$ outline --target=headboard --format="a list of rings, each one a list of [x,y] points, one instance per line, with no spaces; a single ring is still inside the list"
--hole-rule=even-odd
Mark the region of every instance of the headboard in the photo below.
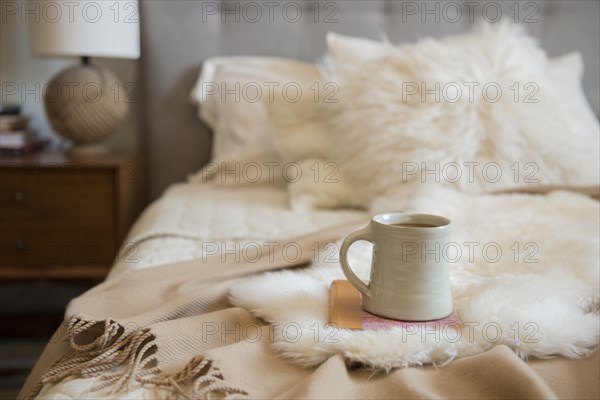
[[[187,99],[204,59],[214,56],[241,55],[275,55],[309,61],[316,61],[325,52],[325,36],[328,31],[379,39],[384,34],[394,43],[410,41],[426,36],[436,36],[468,30],[471,24],[485,18],[491,21],[508,19],[524,24],[529,32],[538,38],[550,56],[577,50],[583,54],[585,65],[584,89],[597,115],[600,107],[600,53],[598,43],[600,35],[600,10],[598,1],[433,1],[364,0],[330,1],[301,0],[243,1],[143,0],[141,4],[142,74],[144,107],[142,140],[149,172],[150,199],[158,197],[169,184],[185,180],[187,174],[197,171],[210,157],[211,133],[197,117],[196,110]]]

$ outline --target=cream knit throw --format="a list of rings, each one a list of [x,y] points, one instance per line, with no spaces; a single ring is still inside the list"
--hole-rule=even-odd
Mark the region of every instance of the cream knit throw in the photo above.
[[[323,244],[338,239],[366,222],[361,220],[359,224],[349,223],[293,240],[303,249],[301,258],[293,263],[285,259],[281,250],[285,243],[261,248],[262,257],[256,262],[241,262],[232,256],[223,261],[220,256],[203,260],[193,260],[144,271],[125,272],[117,279],[107,281],[72,301],[67,310],[65,323],[57,334],[65,351],[27,392],[25,398],[35,398],[45,384],[58,382],[70,378],[84,378],[100,376],[101,382],[93,387],[91,391],[108,390],[110,395],[143,384],[167,389],[173,397],[202,398],[218,393],[227,398],[245,397],[248,393],[242,388],[229,384],[212,359],[202,356],[210,349],[236,342],[235,335],[203,336],[204,323],[218,324],[223,320],[233,320],[240,324],[235,327],[243,332],[245,325],[256,324],[256,320],[248,311],[238,308],[223,309],[227,307],[227,290],[233,279],[253,273],[309,263],[312,255],[308,248],[318,242]]]

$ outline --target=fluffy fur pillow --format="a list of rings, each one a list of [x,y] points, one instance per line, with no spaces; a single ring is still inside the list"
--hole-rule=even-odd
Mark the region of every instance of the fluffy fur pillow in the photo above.
[[[367,205],[374,199],[424,183],[448,184],[469,192],[491,191],[528,184],[596,184],[599,180],[599,138],[597,120],[594,129],[574,118],[560,82],[555,82],[545,52],[516,25],[481,25],[475,32],[439,40],[427,39],[413,45],[402,46],[390,51],[388,56],[358,65],[335,62],[329,70],[340,84],[340,110],[330,121],[332,134],[335,138],[330,157],[340,163],[341,170],[350,180],[356,202]]]
[[[333,52],[328,59],[326,80],[335,81],[339,87],[338,103],[324,105],[316,102],[307,102],[285,117],[281,109],[270,109],[276,146],[280,135],[302,135],[310,130],[310,137],[326,136],[318,156],[337,162],[344,182],[350,189],[350,196],[345,196],[345,203],[369,206],[378,198],[415,190],[422,185],[449,185],[466,192],[485,192],[530,185],[591,185],[599,183],[599,124],[591,113],[580,88],[582,64],[575,55],[551,63],[541,48],[516,25],[504,24],[491,25],[483,24],[473,32],[439,40],[426,39],[414,44],[395,47],[384,44],[385,56],[359,57],[349,61],[342,56],[348,52]],[[303,113],[310,116],[311,126],[302,125]],[[338,35],[328,43],[340,45]],[[287,147],[288,156],[296,150]]]

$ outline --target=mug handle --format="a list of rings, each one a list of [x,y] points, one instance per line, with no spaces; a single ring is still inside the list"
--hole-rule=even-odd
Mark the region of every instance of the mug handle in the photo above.
[[[365,240],[372,243],[371,234],[371,228],[370,225],[349,235],[344,239],[341,245],[339,257],[340,262],[344,274],[350,283],[364,296],[371,298],[371,292],[368,286],[353,272],[348,263],[347,258],[347,251],[354,242],[360,240]]]

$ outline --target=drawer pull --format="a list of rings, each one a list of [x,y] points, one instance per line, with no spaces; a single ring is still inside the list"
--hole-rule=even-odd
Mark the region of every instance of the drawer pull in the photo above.
[[[15,192],[14,194],[14,198],[16,202],[20,202],[23,201],[25,196],[24,195],[22,192]]]
[[[16,242],[16,246],[18,250],[22,251],[26,249],[26,242],[23,240],[19,240]]]

